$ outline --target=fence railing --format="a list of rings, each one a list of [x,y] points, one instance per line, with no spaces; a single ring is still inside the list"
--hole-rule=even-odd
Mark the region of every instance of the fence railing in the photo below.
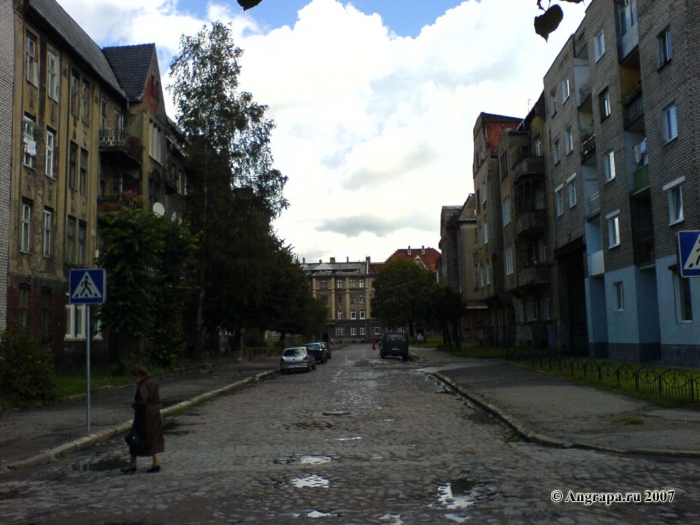
[[[581,377],[585,379],[592,379],[604,384],[656,395],[663,397],[689,400],[693,402],[700,400],[700,373],[686,370],[658,368],[645,365],[637,365],[598,360],[587,358],[566,356],[561,354],[541,353],[535,354],[516,350],[508,353],[506,358],[510,361],[523,362],[541,369],[557,371],[573,377]]]

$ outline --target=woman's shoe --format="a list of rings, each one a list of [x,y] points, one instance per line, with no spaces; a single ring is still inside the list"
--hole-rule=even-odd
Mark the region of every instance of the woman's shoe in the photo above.
[[[148,473],[156,473],[160,472],[161,468],[161,466],[160,465],[156,465],[154,466],[153,466],[146,471]]]
[[[131,474],[136,472],[137,471],[137,467],[136,466],[132,466],[132,467],[121,468],[120,471],[121,473],[126,474]]]

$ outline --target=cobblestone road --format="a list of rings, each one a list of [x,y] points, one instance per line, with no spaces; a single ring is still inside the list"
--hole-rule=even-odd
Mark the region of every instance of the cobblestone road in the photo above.
[[[136,475],[122,475],[116,470],[128,460],[121,437],[51,464],[10,473],[0,477],[0,522],[4,524],[154,525],[263,523],[268,524],[304,523],[409,525],[451,523],[532,524],[700,523],[700,462],[693,460],[673,460],[611,455],[587,450],[553,449],[517,441],[508,429],[447,391],[422,370],[450,359],[433,351],[417,351],[418,361],[383,360],[366,345],[334,351],[333,359],[313,372],[280,376],[206,402],[166,424],[166,450],[161,474],[146,474],[147,461]],[[552,491],[561,490],[564,498],[570,493],[636,492],[675,489],[672,503],[552,503]],[[651,493],[651,499],[669,499],[670,492]]]

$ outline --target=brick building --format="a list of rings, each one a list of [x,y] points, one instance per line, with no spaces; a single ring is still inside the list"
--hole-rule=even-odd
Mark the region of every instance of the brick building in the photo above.
[[[0,122],[4,124],[0,126],[0,330],[4,330],[6,326],[7,310],[7,278],[9,258],[10,220],[9,212],[10,206],[10,187],[12,164],[12,134],[14,87],[14,68],[15,46],[14,13],[14,2],[3,2],[0,6],[0,48],[6,51],[0,55]]]

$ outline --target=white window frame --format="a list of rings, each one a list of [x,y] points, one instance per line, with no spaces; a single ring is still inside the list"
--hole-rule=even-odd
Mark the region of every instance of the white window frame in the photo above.
[[[664,142],[667,143],[677,138],[678,134],[678,126],[676,105],[672,104],[664,109],[663,118],[663,128]]]
[[[605,44],[604,31],[602,30],[594,36],[594,57],[596,64],[605,54]]]
[[[559,141],[558,139],[553,142],[552,156],[553,158],[553,163],[556,165],[560,163],[561,162],[561,158],[559,146]]]
[[[381,331],[380,327],[379,326],[375,326],[374,329],[374,335],[380,335]]]
[[[657,36],[657,50],[658,48],[657,64],[658,68],[661,68],[670,62],[673,56],[672,41],[672,35],[670,27],[668,27]]]
[[[539,136],[535,138],[534,143],[534,154],[537,158],[542,156],[542,141],[540,136]]]
[[[573,133],[571,128],[568,128],[565,132],[565,149],[566,155],[568,155],[572,152],[574,147],[573,140]]]
[[[563,184],[557,186],[554,191],[555,195],[555,203],[556,213],[558,217],[562,216],[564,212],[563,195]]]
[[[50,178],[55,179],[55,167],[54,163],[55,155],[55,133],[47,128],[46,133],[46,141],[45,148],[46,152],[45,157],[45,175]]]
[[[339,320],[343,320],[344,318],[344,311],[342,310],[338,310],[337,313],[337,319]]]
[[[25,115],[23,119],[23,143],[24,147],[23,158],[23,165],[34,170],[36,167],[37,145],[35,138],[36,124],[35,120],[27,115]]]
[[[53,230],[54,214],[53,210],[48,208],[44,208],[43,225],[43,234],[42,253],[43,257],[50,258],[51,256],[51,239]]]
[[[488,224],[489,223],[485,221],[483,225],[483,231],[482,229],[483,237],[483,241],[484,245],[488,244],[489,240]]]
[[[503,200],[502,205],[503,221],[503,225],[505,226],[509,225],[511,221],[510,204],[510,195]]]
[[[506,275],[510,275],[514,273],[513,256],[513,250],[512,246],[506,246],[504,253],[505,263]]]
[[[50,49],[47,54],[47,96],[58,103],[60,99],[60,61],[59,56],[52,51]]]
[[[558,105],[557,101],[556,88],[550,92],[550,113],[552,117],[556,115],[558,111]]]
[[[685,180],[685,176],[682,176],[663,186],[662,190],[667,192],[668,200],[669,221],[669,225],[674,225],[684,221],[682,184]]]
[[[576,172],[567,179],[567,187],[568,191],[569,207],[572,208],[577,204],[578,200],[577,201],[576,178]]]
[[[610,100],[610,93],[608,87],[600,93],[600,102],[599,100],[601,115],[601,121],[606,119],[611,116],[612,112],[612,108]]]
[[[614,154],[614,150],[610,150],[603,155],[603,163],[605,179],[606,182],[609,182],[616,178],[615,163]]]
[[[365,336],[366,334],[366,328],[365,326],[361,326],[360,329],[360,334],[361,336]]]
[[[31,33],[27,32],[25,41],[26,43],[25,57],[26,63],[26,80],[36,87],[39,87],[39,55],[38,51],[39,45],[37,36]]]
[[[359,313],[359,319],[362,320],[366,319],[366,311],[364,310],[360,310]]]
[[[350,331],[350,335],[353,336],[357,336],[357,327],[353,326],[351,326]]]
[[[570,97],[570,85],[569,78],[567,78],[562,81],[562,106]]]
[[[614,296],[615,300],[615,311],[625,311],[624,281],[617,281],[613,283],[613,287],[615,294]]]
[[[355,320],[357,319],[357,315],[356,310],[351,310],[350,313],[350,318],[351,320]]]
[[[21,207],[21,220],[20,243],[20,251],[26,253],[31,253],[31,236],[32,214],[32,204],[28,202],[22,202]]]
[[[608,226],[608,248],[612,248],[620,246],[621,242],[620,235],[620,230],[619,219],[620,211],[619,209],[607,215],[606,214],[606,218]]]

